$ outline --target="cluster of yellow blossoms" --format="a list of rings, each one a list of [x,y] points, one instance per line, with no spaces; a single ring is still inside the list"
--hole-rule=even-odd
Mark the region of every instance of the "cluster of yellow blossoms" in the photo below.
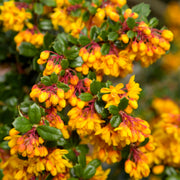
[[[41,47],[43,44],[44,34],[43,34],[39,32],[38,33],[36,32],[32,29],[28,29],[24,31],[20,31],[14,38],[14,40],[17,46],[17,50],[18,48],[22,42],[28,42],[32,44],[37,48]]]
[[[180,9],[180,5],[179,3],[174,1],[169,3],[165,12],[165,19],[167,23],[169,28],[173,33],[176,38],[174,38],[174,42],[173,40],[174,46],[176,48],[172,48],[175,49],[164,57],[162,63],[162,67],[167,71],[175,71],[179,70],[180,64],[180,56],[179,51],[180,45],[179,40],[180,42],[180,21],[178,17],[179,17]]]
[[[2,6],[0,6],[1,12],[0,17],[0,21],[4,22],[3,23],[3,27],[5,31],[12,30],[16,31],[20,31],[23,30],[24,26],[29,23],[28,20],[32,18],[32,16],[30,12],[26,12],[26,9],[25,11],[26,5],[25,8],[23,6],[19,6],[18,8],[18,2],[17,4],[13,1],[8,1],[3,3],[5,4]]]
[[[155,150],[147,155],[150,159],[150,163],[154,166],[152,171],[156,174],[161,174],[164,170],[165,165],[169,166],[176,167],[175,168],[180,166],[180,160],[179,155],[180,143],[179,139],[180,135],[180,127],[179,129],[180,123],[179,124],[180,114],[180,109],[178,105],[173,101],[170,99],[163,99],[157,98],[153,101],[152,105],[155,110],[157,114],[157,117],[153,120],[151,124],[152,128],[152,135],[154,139]]]

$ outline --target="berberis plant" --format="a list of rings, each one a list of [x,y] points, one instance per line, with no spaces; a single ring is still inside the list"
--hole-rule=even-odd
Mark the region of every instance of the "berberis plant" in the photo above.
[[[155,17],[148,19],[150,12],[149,4],[141,3],[129,9],[126,0],[35,0],[24,0],[19,2],[15,1],[5,1],[1,6],[0,20],[4,32],[14,32],[14,41],[16,45],[16,56],[31,59],[34,70],[39,72],[36,82],[33,86],[29,95],[30,99],[17,106],[19,114],[12,123],[13,127],[1,143],[1,166],[4,180],[33,180],[37,179],[70,180],[106,180],[111,169],[102,170],[101,162],[111,164],[122,162],[121,170],[126,172],[132,179],[141,179],[149,176],[153,157],[148,154],[155,149],[153,138],[148,122],[132,115],[133,110],[138,108],[138,101],[141,90],[139,84],[135,82],[135,75],[131,76],[127,84],[120,83],[114,86],[111,81],[107,80],[109,76],[118,77],[124,77],[133,72],[133,63],[139,60],[143,67],[148,67],[163,55],[170,49],[170,43],[173,39],[173,33],[165,28],[160,30],[155,28],[159,21]],[[9,151],[4,141],[8,141]]]

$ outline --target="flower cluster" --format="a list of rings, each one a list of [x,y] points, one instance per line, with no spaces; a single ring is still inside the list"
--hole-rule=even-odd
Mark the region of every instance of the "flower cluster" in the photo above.
[[[156,124],[152,137],[149,123],[141,118],[134,115],[132,111],[138,108],[138,101],[141,90],[140,86],[135,80],[135,75],[131,76],[127,84],[120,83],[115,86],[109,81],[105,81],[104,76],[124,77],[128,74],[133,72],[133,63],[138,60],[146,67],[153,63],[169,50],[173,35],[171,31],[166,29],[162,30],[156,29],[154,19],[144,23],[150,12],[149,6],[143,3],[129,9],[126,4],[126,0],[94,1],[55,0],[57,1],[41,1],[37,3],[14,3],[13,1],[5,2],[2,8],[1,16],[7,16],[10,20],[4,28],[19,31],[14,38],[20,54],[29,57],[34,57],[33,64],[42,73],[33,86],[29,95],[32,99],[18,107],[19,116],[13,122],[13,127],[4,139],[8,141],[8,145],[10,149],[10,156],[2,160],[0,166],[3,170],[4,179],[27,180],[32,178],[60,180],[77,179],[104,180],[108,178],[109,170],[102,170],[101,161],[110,164],[120,162],[124,165],[124,170],[131,178],[138,179],[149,176],[153,159],[158,166],[163,161],[179,163],[179,159],[174,160],[174,154],[163,156],[164,153],[159,153],[161,157],[156,156],[162,146],[158,140],[162,138],[157,132],[162,131],[166,132],[176,140],[179,134],[176,121],[179,117],[178,112],[172,115],[167,114],[162,116],[164,123]],[[21,26],[13,20],[19,16],[9,17],[15,8],[23,19]],[[24,17],[22,12],[26,13],[25,8],[33,12],[32,20],[28,12]],[[10,14],[4,10],[9,5],[13,6]],[[28,23],[29,18],[34,24]],[[14,27],[8,27],[11,22]],[[28,29],[24,28],[25,23]],[[14,28],[15,24],[19,27]]]
[[[32,44],[36,47],[38,48],[42,46],[43,45],[43,41],[44,35],[42,33],[34,31],[36,30],[34,29],[28,29],[24,31],[20,31],[14,38],[14,40],[17,46],[17,50],[18,48],[21,44],[23,42],[27,42]]]
[[[164,170],[164,166],[166,166],[179,167],[180,163],[180,160],[178,155],[180,146],[179,137],[180,136],[179,131],[179,120],[180,116],[179,107],[175,102],[169,99],[162,99],[156,98],[153,102],[153,107],[157,113],[157,117],[152,121],[152,128],[153,132],[152,135],[154,139],[155,150],[151,153],[147,154],[151,160],[150,161],[151,165],[154,165],[153,170],[154,174],[161,174]]]
[[[31,13],[30,12],[26,12],[26,8],[29,8],[25,5],[27,4],[19,3],[17,3],[17,4],[13,1],[6,1],[8,2],[4,2],[3,6],[0,6],[1,11],[0,18],[1,22],[2,20],[4,30],[6,31],[10,30],[19,31],[23,30],[23,29],[26,23],[27,25],[29,24],[28,19],[31,19],[32,17]]]

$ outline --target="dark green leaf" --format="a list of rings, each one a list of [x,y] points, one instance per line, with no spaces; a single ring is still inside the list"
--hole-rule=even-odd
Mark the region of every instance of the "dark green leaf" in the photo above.
[[[50,77],[51,83],[54,83],[52,84],[57,83],[58,79],[58,77],[56,73],[54,72],[53,72]]]
[[[67,47],[66,40],[66,38],[64,34],[62,32],[60,35],[59,33],[54,43],[53,47],[55,51],[59,54],[64,54],[65,51]]]
[[[50,173],[46,178],[45,180],[51,180],[55,177],[54,176],[53,177]]]
[[[68,85],[64,83],[60,82],[58,82],[57,85],[57,87],[63,89],[64,91],[65,92],[66,92],[70,89]]]
[[[116,32],[110,32],[108,35],[108,40],[111,41],[115,41],[117,38],[118,40],[119,34]]]
[[[133,17],[128,17],[127,22],[128,27],[131,29],[133,29],[136,25],[135,19],[131,18]]]
[[[93,96],[89,93],[81,93],[79,97],[82,101],[89,101],[93,99]]]
[[[176,170],[172,167],[166,167],[165,170],[165,174],[169,176],[177,175],[177,174]]]
[[[77,56],[78,58],[79,52],[78,48],[74,46],[75,47],[73,47],[70,49],[66,49],[64,53],[66,57],[67,58],[71,60],[74,60]]]
[[[54,0],[41,0],[39,1],[45,5],[52,7],[56,7],[56,1]]]
[[[41,15],[43,12],[43,5],[40,3],[35,2],[33,8],[34,8],[34,12],[39,15]]]
[[[49,49],[51,44],[52,44],[53,40],[54,42],[55,36],[54,35],[47,32],[44,37],[43,44],[44,49]]]
[[[18,117],[18,119],[17,117],[13,123],[12,123],[16,130],[22,132],[22,133],[26,133],[28,131],[32,129],[32,125],[30,121],[24,117]]]
[[[82,0],[68,0],[70,4],[72,4],[73,5],[82,3]]]
[[[86,11],[84,12],[82,18],[84,22],[85,20],[85,22],[89,20],[90,14],[88,11]]]
[[[69,65],[69,63],[67,59],[62,59],[61,64],[61,65],[63,69],[67,69]]]
[[[84,46],[90,43],[90,39],[86,36],[80,36],[79,41],[82,46]]]
[[[82,153],[87,154],[89,151],[89,147],[85,144],[81,144],[77,146],[76,145],[76,150],[80,153]]]
[[[68,154],[65,155],[68,159],[74,163],[76,163],[77,159],[75,152],[71,149],[68,149]]]
[[[88,8],[89,12],[93,15],[96,14],[96,8],[92,6],[89,6]]]
[[[165,180],[179,180],[180,179],[180,175],[174,175],[169,177],[168,178],[167,176]]]
[[[102,45],[101,50],[102,55],[107,55],[109,52],[110,48],[110,44],[106,43]]]
[[[90,165],[91,165],[95,167],[96,168],[97,168],[101,165],[101,161],[97,159],[95,159],[91,161],[87,164]]]
[[[150,5],[149,4],[141,3],[137,5],[133,7],[132,6],[132,11],[138,13],[139,17],[141,18],[143,16],[147,17],[150,13],[151,12],[150,7]]]
[[[0,148],[4,149],[5,150],[9,150],[10,149],[8,145],[8,141],[3,141],[1,142],[0,143]]]
[[[96,168],[95,167],[91,165],[87,165],[83,172],[83,178],[88,179],[92,178],[94,176],[96,172]]]
[[[79,178],[70,178],[67,180],[79,180]]]
[[[72,67],[73,68],[83,66],[81,65],[85,62],[83,61],[81,56],[78,56],[78,57],[74,59],[74,60],[70,62],[70,67]]]
[[[150,27],[156,27],[158,25],[159,21],[157,18],[154,17],[150,19],[149,24]]]
[[[20,55],[27,56],[27,57],[31,57],[35,56],[38,52],[38,51],[35,46],[30,43],[26,42],[22,42],[18,49],[19,49],[19,51]]]
[[[86,165],[86,155],[83,153],[79,153],[81,154],[77,157],[78,159],[79,164],[84,168]]]
[[[96,101],[94,105],[95,107],[96,112],[102,116],[102,119],[104,119],[108,117],[109,113],[107,109],[105,107],[104,109],[105,103],[102,101]]]
[[[74,168],[74,173],[77,175],[75,176],[81,177],[83,172],[83,169],[81,165],[80,164],[76,164],[73,168]]]
[[[94,27],[91,27],[90,33],[90,37],[93,41],[94,40],[97,38],[98,34],[98,30],[96,26],[92,26]]]
[[[102,32],[101,30],[100,37],[105,41],[109,40],[108,39],[108,32],[106,30],[103,30]]]
[[[121,116],[119,115],[116,115],[112,116],[112,117],[110,121],[111,126],[115,128],[119,126],[119,125],[122,121]]]
[[[127,36],[131,39],[135,37],[135,32],[131,30],[130,29],[127,33]]]
[[[79,7],[78,9],[71,11],[70,15],[74,17],[78,17],[81,16],[81,9]]]
[[[33,102],[31,101],[24,101],[26,102],[22,102],[20,105],[20,110],[25,113],[28,113],[29,107]]]
[[[63,136],[60,130],[56,128],[44,125],[42,126],[38,126],[37,129],[38,134],[45,140],[50,141],[57,141],[58,139],[63,137]]]
[[[41,118],[41,110],[39,106],[35,103],[33,104],[29,107],[28,116],[29,116],[29,120],[30,120],[32,124],[38,124],[40,122]]]
[[[140,143],[139,147],[144,146],[149,142],[149,138],[147,136],[147,139],[146,137],[144,141]]]
[[[127,159],[129,155],[130,151],[130,146],[128,144],[126,147],[125,146],[121,152],[122,157],[123,159]]]
[[[118,115],[119,113],[119,108],[118,107],[114,105],[110,105],[108,108],[109,112],[114,115]]]
[[[94,79],[90,85],[90,90],[93,95],[95,95],[99,92],[102,87],[101,82],[95,80]]]
[[[47,19],[44,19],[40,21],[39,24],[40,29],[45,30],[52,30],[53,28],[53,26],[51,20]]]
[[[60,76],[64,76],[66,71],[65,70],[61,70],[60,72]]]
[[[41,83],[47,86],[48,86],[52,85],[51,78],[48,76],[45,76],[41,77]]]
[[[68,41],[75,45],[79,44],[78,41],[79,40],[71,35],[68,36]]]
[[[128,105],[129,100],[125,97],[123,97],[120,101],[120,103],[118,105],[119,110],[123,110],[126,109],[126,108]]]

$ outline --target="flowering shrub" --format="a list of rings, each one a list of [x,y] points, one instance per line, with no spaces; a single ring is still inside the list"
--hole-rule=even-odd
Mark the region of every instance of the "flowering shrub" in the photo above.
[[[168,114],[163,118],[164,123],[157,123],[152,134],[149,123],[133,114],[133,110],[138,109],[138,101],[141,90],[140,86],[135,80],[135,75],[130,76],[128,84],[120,83],[114,86],[110,80],[105,80],[107,76],[124,77],[133,72],[133,66],[136,61],[140,61],[143,67],[148,67],[163,55],[170,49],[170,43],[173,39],[173,33],[167,29],[160,29],[155,28],[158,22],[156,18],[147,19],[150,13],[149,5],[142,3],[129,8],[125,0],[112,0],[108,1],[94,0],[90,1],[74,0],[51,0],[43,1],[38,2],[21,2],[7,1],[2,4],[0,18],[4,32],[15,31],[14,38],[16,52],[14,54],[18,57],[33,58],[33,68],[40,73],[29,94],[29,99],[19,105],[15,120],[13,120],[11,129],[7,128],[9,135],[5,135],[4,139],[1,143],[1,161],[0,166],[3,171],[3,180],[22,180],[31,179],[76,180],[86,179],[95,180],[103,180],[108,178],[111,169],[104,170],[101,163],[113,164],[118,162],[122,163],[124,171],[133,179],[141,179],[150,175],[150,168],[154,167],[152,172],[163,172],[162,162],[169,164],[179,163],[179,159],[175,159],[174,155],[158,153],[165,147],[157,131],[166,129],[169,138],[178,141],[178,129],[173,126],[173,122],[178,119],[177,113],[172,117]],[[177,135],[171,135],[175,129]],[[23,67],[19,67],[21,72]]]

